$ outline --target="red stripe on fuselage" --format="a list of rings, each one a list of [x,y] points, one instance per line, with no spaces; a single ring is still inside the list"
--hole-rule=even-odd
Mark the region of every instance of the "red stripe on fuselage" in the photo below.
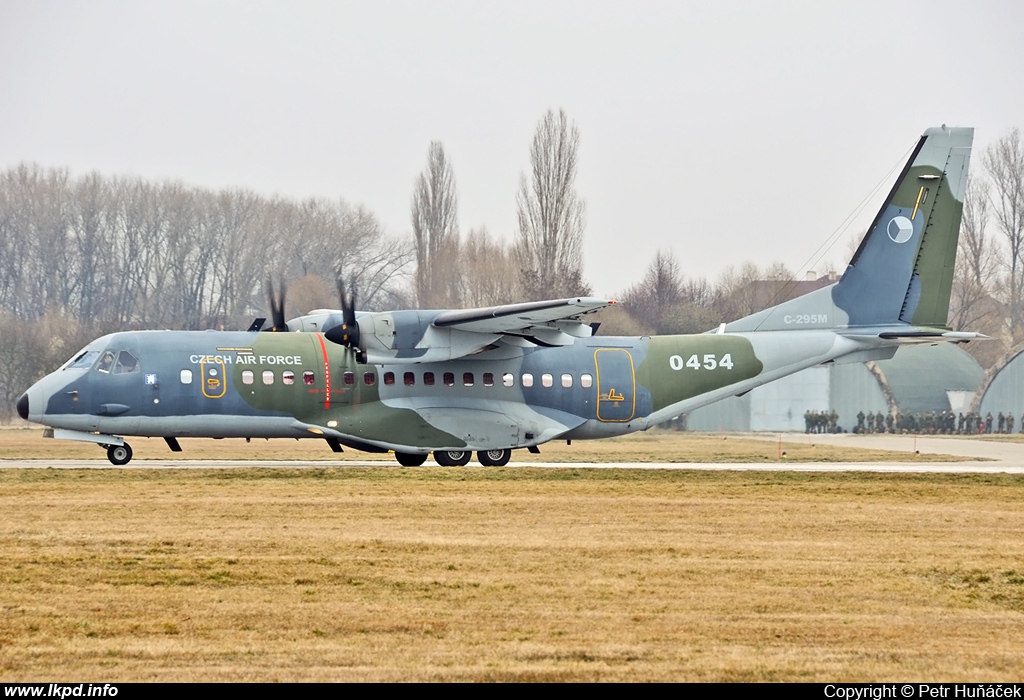
[[[327,350],[322,335],[318,334],[316,336],[320,344],[323,354],[325,377],[325,409],[330,408],[330,396],[331,392],[330,381],[330,370]]]

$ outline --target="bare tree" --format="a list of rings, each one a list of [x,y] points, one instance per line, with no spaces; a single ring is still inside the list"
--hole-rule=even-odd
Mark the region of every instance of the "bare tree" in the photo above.
[[[516,249],[525,294],[533,300],[590,293],[582,278],[582,241],[585,224],[585,203],[576,195],[575,184],[579,143],[579,133],[575,123],[570,124],[563,109],[557,114],[549,110],[537,126],[531,147],[531,178],[522,177],[518,197],[518,238]]]
[[[457,196],[453,169],[440,142],[432,142],[429,149],[427,166],[417,179],[411,207],[412,223],[416,249],[417,266],[416,275],[416,292],[421,308],[446,305],[458,305],[458,287],[456,258],[458,241]]]
[[[682,279],[678,262],[670,251],[659,250],[648,268],[642,281],[629,288],[623,296],[623,301],[629,313],[636,319],[657,333],[664,333],[664,323],[668,311],[682,301]]]
[[[951,303],[950,318],[953,329],[981,330],[976,327],[993,314],[994,306],[991,298],[997,263],[993,244],[985,232],[990,213],[990,187],[988,181],[971,176],[966,187],[962,223],[960,232]]]
[[[470,307],[480,307],[506,304],[522,298],[518,288],[518,275],[516,271],[513,252],[509,246],[490,236],[485,227],[470,229],[460,247],[459,262],[463,269],[463,304]]]
[[[1022,308],[1022,289],[1024,285],[1024,271],[1021,266],[1024,253],[1024,146],[1019,129],[1014,128],[1009,134],[990,146],[984,154],[983,162],[992,182],[993,213],[998,228],[1005,238],[1008,256],[1006,264],[1008,279],[1007,297],[1008,301],[1012,342],[1019,342],[1022,338],[1024,315]]]

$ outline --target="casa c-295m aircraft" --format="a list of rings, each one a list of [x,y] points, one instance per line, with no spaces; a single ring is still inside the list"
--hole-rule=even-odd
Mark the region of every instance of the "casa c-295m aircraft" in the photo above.
[[[317,311],[284,323],[282,303],[274,308],[274,331],[223,332],[139,331],[112,333],[92,342],[60,368],[34,384],[16,403],[21,418],[53,428],[53,437],[98,443],[116,466],[128,463],[133,453],[124,436],[162,437],[173,451],[179,451],[178,437],[319,438],[336,450],[393,451],[402,466],[422,465],[430,452],[441,466],[465,465],[475,451],[482,465],[506,465],[514,448],[536,449],[546,441],[602,438],[645,430],[696,408],[822,363],[886,359],[905,343],[970,340],[980,335],[950,331],[946,323],[974,129],[940,127],[925,131],[839,282],[702,334],[641,337],[596,337],[584,317],[615,302],[596,298],[577,298],[465,310],[357,312],[343,292],[340,311]]]

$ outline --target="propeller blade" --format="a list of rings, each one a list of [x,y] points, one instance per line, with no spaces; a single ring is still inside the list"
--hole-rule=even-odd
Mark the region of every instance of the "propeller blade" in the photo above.
[[[326,338],[332,342],[354,349],[358,350],[360,337],[355,308],[356,304],[356,296],[354,284],[350,295],[346,293],[345,285],[343,280],[340,276],[337,280],[337,286],[342,314],[342,324],[329,329],[325,334]]]
[[[284,332],[288,331],[285,315],[285,309],[286,287],[282,277],[280,284],[279,293],[275,295],[274,287],[271,279],[268,278],[266,286],[269,306],[271,311],[271,318],[272,326],[269,330],[273,332]]]

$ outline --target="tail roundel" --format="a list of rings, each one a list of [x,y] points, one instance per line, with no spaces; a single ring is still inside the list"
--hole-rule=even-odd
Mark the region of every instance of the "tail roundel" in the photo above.
[[[814,328],[862,328],[888,326],[946,329],[973,134],[973,128],[949,128],[945,126],[926,129],[839,282],[726,325],[728,331],[791,330]]]

